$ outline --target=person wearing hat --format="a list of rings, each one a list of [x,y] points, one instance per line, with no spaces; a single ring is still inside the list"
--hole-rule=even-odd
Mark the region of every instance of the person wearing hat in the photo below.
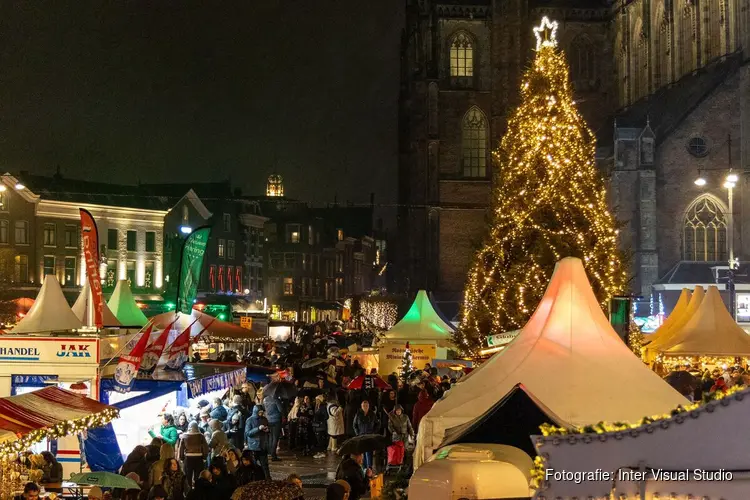
[[[184,463],[185,475],[191,488],[201,472],[205,467],[209,449],[208,444],[204,436],[196,422],[190,422],[187,432],[182,434],[178,443],[177,450],[177,457]]]
[[[211,419],[210,416],[210,411],[208,407],[205,407],[200,410],[199,417],[198,427],[203,434],[207,433],[209,430],[209,424]]]
[[[252,416],[247,420],[245,428],[245,440],[247,444],[247,448],[252,451],[256,462],[263,469],[266,479],[271,479],[268,462],[269,440],[270,427],[268,421],[265,416],[265,409],[263,405],[254,405]]]

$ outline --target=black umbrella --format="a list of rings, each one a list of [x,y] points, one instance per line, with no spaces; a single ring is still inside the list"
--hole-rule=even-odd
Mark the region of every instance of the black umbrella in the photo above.
[[[686,371],[673,371],[667,375],[664,379],[667,383],[680,393],[685,396],[692,394],[698,386],[698,381],[693,375]]]
[[[263,396],[268,397],[291,400],[297,395],[297,389],[292,382],[284,381],[277,381],[269,384],[263,388]]]
[[[391,445],[391,440],[379,434],[365,434],[348,439],[342,444],[338,451],[339,454],[343,456],[349,454],[357,454],[369,452],[378,449],[382,449]]]
[[[327,359],[318,358],[314,358],[304,362],[301,366],[304,369],[315,367],[327,363]]]

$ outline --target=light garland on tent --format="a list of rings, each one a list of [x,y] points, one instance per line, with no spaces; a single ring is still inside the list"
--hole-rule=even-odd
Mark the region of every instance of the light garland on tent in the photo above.
[[[558,427],[548,424],[541,424],[540,429],[543,436],[565,436],[577,434],[601,434],[625,431],[636,429],[645,425],[657,423],[663,420],[667,420],[680,414],[693,411],[711,402],[720,400],[747,389],[745,386],[734,386],[725,392],[721,391],[717,391],[708,395],[704,396],[703,401],[689,404],[684,406],[679,406],[670,413],[643,418],[639,421],[634,423],[624,422],[616,422],[612,423],[604,422],[600,422],[596,424],[580,427],[567,428],[563,427]]]
[[[51,427],[40,429],[36,429],[26,434],[19,436],[17,440],[0,443],[0,456],[6,456],[19,453],[27,449],[32,445],[45,439],[51,440],[60,438],[66,436],[80,433],[89,429],[103,426],[115,419],[119,416],[119,410],[115,408],[108,408],[103,411],[73,420],[67,420],[59,423]]]
[[[608,207],[604,183],[596,165],[594,136],[577,110],[565,55],[556,48],[555,24],[544,18],[540,27],[534,30],[540,40],[533,65],[525,74],[521,89],[521,103],[510,120],[499,150],[493,153],[497,181],[493,192],[492,221],[483,248],[477,253],[468,276],[462,309],[462,321],[453,341],[464,353],[474,357],[483,347],[486,336],[519,329],[527,322],[543,295],[556,263],[564,257],[573,256],[582,259],[597,299],[604,310],[610,298],[625,292],[627,281],[626,265],[617,244],[617,224]]]
[[[702,371],[712,367],[719,367],[732,366],[744,363],[748,364],[750,360],[745,358],[730,356],[671,356],[661,353],[655,358],[655,363],[670,371],[674,368],[680,366],[690,366],[698,368]]]

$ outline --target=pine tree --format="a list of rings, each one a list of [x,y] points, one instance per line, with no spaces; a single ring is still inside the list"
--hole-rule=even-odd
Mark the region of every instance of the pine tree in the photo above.
[[[408,376],[413,370],[412,354],[411,354],[409,342],[407,342],[405,346],[405,350],[402,358],[401,373],[404,378]]]
[[[525,73],[521,87],[521,103],[510,119],[499,149],[493,153],[496,170],[490,229],[483,246],[476,255],[465,287],[462,320],[455,341],[462,351],[475,356],[482,347],[486,336],[522,328],[542,298],[556,262],[567,256],[582,258],[596,295],[604,308],[609,298],[624,291],[626,279],[621,253],[617,247],[615,221],[608,209],[604,184],[595,164],[595,138],[576,108],[573,98],[568,66],[562,52],[556,48],[556,24],[544,18],[540,27],[534,29],[537,36],[537,48],[533,64]]]

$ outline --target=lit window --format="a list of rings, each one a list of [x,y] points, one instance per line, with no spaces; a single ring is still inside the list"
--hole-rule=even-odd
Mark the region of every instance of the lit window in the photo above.
[[[71,225],[65,225],[65,244],[66,248],[78,248],[79,245],[78,230],[77,226]]]
[[[473,45],[469,36],[465,33],[459,33],[453,37],[450,46],[450,71],[452,77],[469,77],[473,76]]]
[[[4,191],[0,191],[0,211],[4,212],[8,212],[9,210],[9,198],[7,190],[2,190]]]
[[[14,240],[16,244],[29,244],[28,231],[28,221],[16,221],[14,227],[15,229]],[[24,257],[29,258],[26,256],[22,256]]]
[[[685,215],[683,234],[684,243],[683,248],[683,259],[690,261],[699,261],[718,262],[727,260],[727,228],[725,215],[713,199],[707,196],[703,196],[694,203]]]
[[[218,242],[218,257],[223,258],[225,257],[225,240],[223,239],[219,239]]]
[[[300,224],[286,224],[286,243],[300,243]]]
[[[75,285],[76,267],[76,257],[65,257],[64,284]]]
[[[223,291],[225,290],[225,280],[224,282],[225,277],[224,272],[225,274],[225,266],[219,266],[218,269],[219,288]]]
[[[226,233],[231,231],[231,215],[224,212],[223,217],[223,229]]]
[[[339,241],[343,241],[344,237],[344,233],[343,229],[337,229],[337,240]]]
[[[292,278],[284,278],[284,295],[293,295],[294,293],[294,279]]]
[[[28,255],[15,255],[15,281],[24,283],[29,281],[28,266]]]
[[[462,146],[463,172],[465,177],[484,178],[487,173],[486,165],[487,159],[487,122],[485,117],[481,110],[476,107],[472,107],[464,117],[462,127]]]
[[[55,246],[56,236],[56,224],[52,223],[45,223],[43,230],[43,242],[44,246]]]
[[[9,220],[0,220],[0,243],[5,244],[9,243]]]
[[[44,256],[43,261],[43,277],[46,277],[48,275],[55,275],[55,256]]]

